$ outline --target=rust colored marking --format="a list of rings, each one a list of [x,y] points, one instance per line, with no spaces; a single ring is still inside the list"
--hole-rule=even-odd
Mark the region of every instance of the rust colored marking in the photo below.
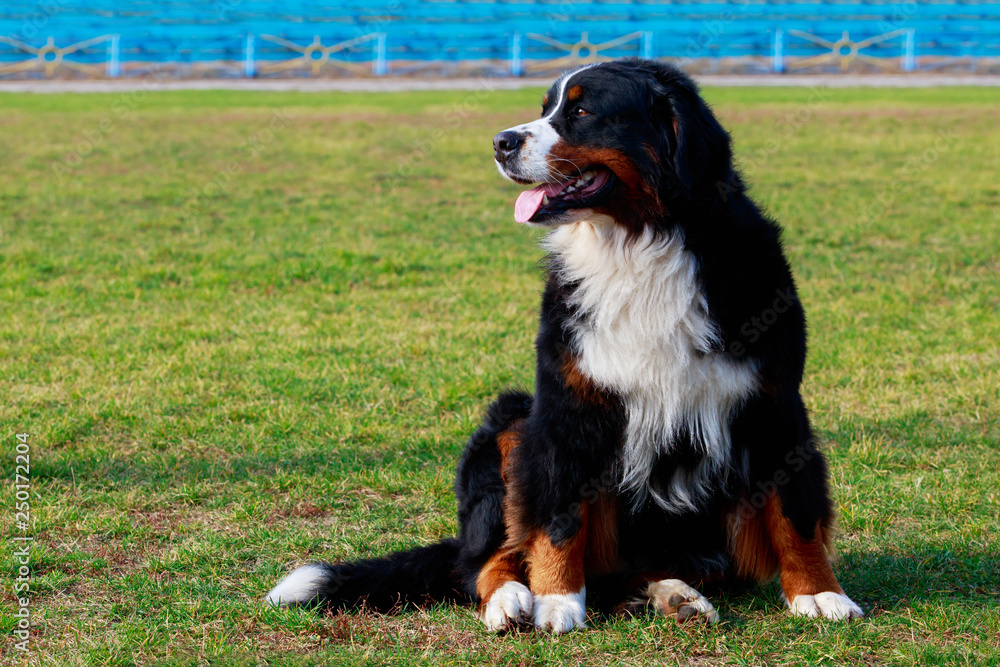
[[[496,591],[505,584],[512,581],[524,582],[524,569],[520,558],[514,549],[502,548],[487,561],[478,574],[476,588],[481,608],[485,606]]]
[[[675,137],[679,139],[679,122],[677,118],[673,118],[672,123],[673,128]]]
[[[654,147],[648,144],[644,144],[644,148],[647,154],[655,165],[660,165],[660,157]]]
[[[593,208],[596,212],[609,214],[617,224],[622,225],[633,239],[640,237],[644,228],[665,212],[656,187],[652,182],[646,180],[637,164],[620,150],[587,146],[574,146],[559,140],[550,151],[546,161],[551,174],[557,174],[562,178],[570,178],[590,166],[601,165],[611,170],[618,180],[618,184],[608,197]]]
[[[497,447],[500,454],[501,462],[501,477],[506,485],[511,452],[520,444],[520,426],[524,420],[518,420],[512,424],[509,428],[502,432],[497,437]]]
[[[542,105],[543,107],[548,104],[549,100],[549,96],[546,92],[542,99]]]
[[[577,85],[569,89],[567,93],[567,97],[569,101],[575,101],[581,97],[583,92],[583,86]]]
[[[514,451],[522,443],[520,430],[523,420],[517,420],[497,436],[496,443],[500,458],[500,474],[506,488],[504,500],[504,517],[507,540],[489,559],[480,570],[477,576],[476,590],[482,608],[486,605],[496,590],[508,582],[513,581],[524,582],[526,578],[524,565],[518,544],[524,531],[519,524],[519,515],[516,489],[508,483],[508,475]]]
[[[588,507],[585,503],[581,510],[581,522],[579,532],[558,546],[552,543],[547,533],[543,530],[534,531],[529,539],[527,554],[528,577],[531,591],[536,595],[563,594],[579,592],[585,585],[585,571],[584,560],[587,543],[587,521]]]
[[[811,595],[828,591],[844,594],[833,572],[827,555],[826,544],[831,538],[822,520],[818,521],[812,540],[805,540],[800,536],[789,519],[784,515],[780,498],[772,494],[765,507],[763,514],[780,567],[782,587],[788,600],[792,601],[797,595]]]
[[[752,506],[747,505],[745,510],[740,508],[728,527],[729,549],[738,576],[762,583],[773,580],[779,569],[778,558],[773,547],[767,521],[765,517],[766,507],[755,511]]]
[[[501,477],[505,490],[503,501],[503,514],[506,538],[503,548],[522,554],[526,553],[525,546],[529,531],[524,521],[524,511],[526,504],[523,490],[515,477],[510,474],[511,468],[516,465],[517,450],[521,443],[521,428],[524,420],[519,420],[497,436],[497,444],[501,459]]]
[[[603,574],[617,571],[619,565],[618,542],[618,510],[616,500],[602,493],[588,510],[587,517],[588,522],[586,539],[585,570],[587,574]]]
[[[563,378],[567,386],[581,403],[606,404],[608,400],[607,395],[593,383],[593,381],[580,370],[576,360],[572,355],[566,355],[562,367]]]
[[[571,146],[559,140],[551,149],[549,157],[549,166],[553,173],[558,173],[568,177],[580,173],[575,171],[566,173],[567,165],[575,165],[582,169],[592,165],[602,165],[608,167],[628,188],[643,190],[648,186],[640,175],[635,164],[625,154],[618,150],[609,148],[599,148],[583,146]]]
[[[773,397],[778,397],[778,386],[773,382],[767,379],[762,379],[759,384],[760,389],[762,393],[768,396]]]

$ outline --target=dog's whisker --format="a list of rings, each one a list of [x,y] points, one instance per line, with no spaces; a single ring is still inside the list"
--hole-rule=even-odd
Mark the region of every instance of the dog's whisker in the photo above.
[[[554,156],[550,156],[550,159],[568,163],[577,171],[579,176],[583,176],[583,171],[581,167],[575,162],[571,160],[564,158],[559,158]],[[547,175],[550,179],[555,175],[549,167]],[[558,174],[565,178],[566,175]]]

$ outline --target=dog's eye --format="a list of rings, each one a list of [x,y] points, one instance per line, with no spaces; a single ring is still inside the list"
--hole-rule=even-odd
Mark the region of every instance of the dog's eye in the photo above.
[[[589,112],[583,108],[578,106],[573,111],[573,115],[576,117],[582,117],[590,114]]]

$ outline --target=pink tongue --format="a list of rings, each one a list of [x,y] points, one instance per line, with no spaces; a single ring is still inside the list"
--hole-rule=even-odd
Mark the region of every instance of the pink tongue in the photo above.
[[[558,195],[564,188],[568,186],[568,183],[551,183],[538,186],[530,190],[522,192],[518,197],[515,204],[515,221],[521,223],[528,223],[537,210],[541,207],[543,198],[547,195],[551,197]]]
[[[518,197],[515,204],[515,209],[514,213],[515,221],[519,223],[527,223],[535,213],[541,205],[546,192],[545,185],[522,192]]]

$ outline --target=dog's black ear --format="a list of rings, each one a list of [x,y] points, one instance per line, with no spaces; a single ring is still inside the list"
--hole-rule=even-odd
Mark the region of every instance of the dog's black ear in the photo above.
[[[696,85],[685,75],[671,68],[664,67],[656,72],[656,81],[652,86],[654,101],[654,114],[661,124],[666,140],[666,149],[677,179],[689,193],[705,177],[724,179],[729,170],[731,161],[730,138],[700,95]]]

